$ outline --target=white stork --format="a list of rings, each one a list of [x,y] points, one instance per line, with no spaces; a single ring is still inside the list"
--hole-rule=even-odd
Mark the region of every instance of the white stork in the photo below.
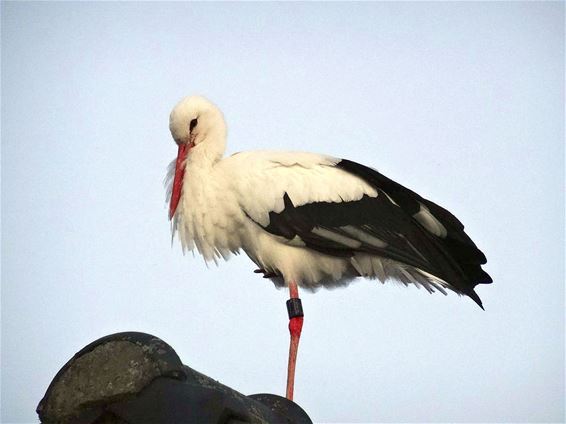
[[[429,292],[450,290],[470,297],[482,308],[481,300],[474,291],[474,286],[493,282],[481,266],[487,259],[464,231],[464,226],[448,211],[368,167],[351,161],[312,153],[265,151],[241,152],[225,158],[226,127],[223,115],[217,107],[203,97],[191,96],[183,99],[175,106],[170,115],[170,130],[178,148],[178,156],[170,165],[166,180],[170,202],[169,216],[172,221],[173,235],[177,232],[184,251],[196,248],[206,261],[228,258],[242,249],[258,267],[260,272],[278,287],[289,287],[291,298],[288,302],[291,335],[286,396],[292,400],[296,357],[303,319],[297,286],[310,290],[346,285],[357,277],[377,278],[383,283],[391,278],[407,285],[422,286]]]

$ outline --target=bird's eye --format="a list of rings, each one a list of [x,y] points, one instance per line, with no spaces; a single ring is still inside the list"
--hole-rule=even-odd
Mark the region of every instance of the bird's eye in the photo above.
[[[199,121],[195,118],[190,121],[190,125],[189,128],[191,132],[196,126],[197,126],[198,122]]]

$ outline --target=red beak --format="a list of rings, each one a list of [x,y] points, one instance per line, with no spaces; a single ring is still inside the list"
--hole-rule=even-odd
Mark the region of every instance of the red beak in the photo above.
[[[184,175],[185,171],[185,161],[189,151],[193,146],[192,142],[185,144],[180,144],[178,150],[178,155],[176,160],[175,173],[173,184],[171,200],[170,202],[169,219],[173,217],[177,208],[181,195]]]

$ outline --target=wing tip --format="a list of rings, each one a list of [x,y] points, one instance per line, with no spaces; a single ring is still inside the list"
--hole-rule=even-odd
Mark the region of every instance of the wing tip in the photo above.
[[[482,302],[480,298],[474,290],[473,289],[466,293],[481,309],[485,311],[485,309]]]

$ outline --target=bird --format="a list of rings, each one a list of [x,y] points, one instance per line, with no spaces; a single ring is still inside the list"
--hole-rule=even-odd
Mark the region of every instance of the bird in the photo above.
[[[172,236],[179,239],[183,252],[197,250],[207,262],[217,262],[243,251],[257,267],[255,271],[272,281],[277,288],[288,288],[290,296],[288,301],[290,342],[287,369],[286,397],[293,401],[297,354],[304,316],[298,289],[310,291],[345,286],[361,276],[384,283],[389,280],[423,288],[430,293],[451,291],[469,297],[483,309],[482,301],[474,289],[476,285],[493,283],[491,277],[482,267],[487,258],[466,233],[463,224],[449,211],[369,167],[349,160],[316,153],[264,150],[241,152],[225,157],[227,129],[221,110],[205,97],[193,95],[181,99],[169,114],[169,129],[178,148],[177,157],[169,165],[165,180]]]

